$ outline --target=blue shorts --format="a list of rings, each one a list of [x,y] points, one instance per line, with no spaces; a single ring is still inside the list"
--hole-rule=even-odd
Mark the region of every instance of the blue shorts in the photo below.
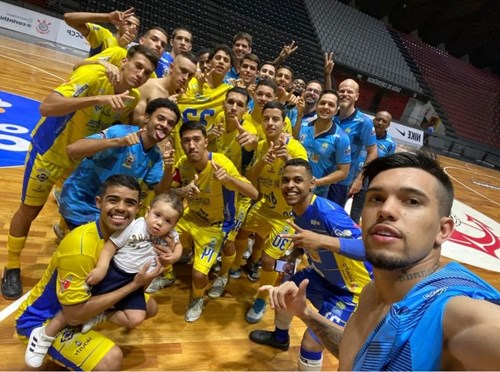
[[[358,305],[354,301],[354,295],[349,291],[333,286],[321,276],[311,267],[307,267],[293,275],[290,279],[298,286],[304,279],[309,279],[309,283],[307,287],[306,297],[310,300],[314,307],[319,310],[319,313],[331,321],[343,327],[344,327]]]
[[[93,296],[96,295],[108,293],[122,287],[131,282],[136,274],[127,273],[117,267],[115,263],[111,260],[109,268],[103,280],[96,285],[92,287],[91,292]],[[146,302],[143,288],[140,288],[123,298],[114,305],[114,308],[120,310],[134,309],[141,310],[146,310]]]

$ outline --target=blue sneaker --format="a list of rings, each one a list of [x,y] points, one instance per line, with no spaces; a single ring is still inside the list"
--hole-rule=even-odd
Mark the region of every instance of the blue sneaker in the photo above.
[[[230,269],[229,272],[229,277],[233,279],[237,279],[241,277],[241,269],[234,270]]]
[[[248,311],[245,317],[246,321],[251,324],[254,324],[259,322],[262,318],[265,312],[266,308],[266,301],[262,299],[258,298],[257,298],[254,303],[253,305]]]

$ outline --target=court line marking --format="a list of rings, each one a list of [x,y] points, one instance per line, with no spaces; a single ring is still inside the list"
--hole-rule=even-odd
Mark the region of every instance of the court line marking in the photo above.
[[[14,302],[9,305],[4,309],[0,311],[0,323],[4,320],[17,310],[22,302],[28,297],[31,291],[31,290],[25,294]]]
[[[0,54],[0,56],[11,60],[16,62],[30,67],[41,72],[43,72],[60,80],[64,82],[66,79],[51,73],[43,69],[37,67],[31,64],[26,63],[5,55],[4,54]]]
[[[29,46],[39,48],[45,50],[50,50],[56,53],[61,54],[65,56],[73,56],[76,58],[80,58],[77,56],[75,56],[71,54],[57,50],[48,48],[43,46],[21,40],[15,39],[4,35],[0,35],[0,38],[6,39],[12,41],[28,45]],[[74,49],[79,50],[79,49],[74,48]],[[85,54],[85,51],[81,51],[84,52]],[[84,58],[83,56],[82,59]]]
[[[483,198],[495,204],[500,206],[500,203],[475,190],[459,180],[448,172],[448,169],[455,169],[465,171],[463,170],[473,173],[492,178],[496,180],[495,177],[489,175],[481,172],[476,172],[470,169],[466,168],[462,168],[454,166],[445,166],[444,169],[445,173],[452,179],[456,182],[461,185],[465,188]]]
[[[31,52],[25,51],[10,47],[7,47],[3,46],[3,49],[7,49],[13,51],[18,52],[22,54],[26,54],[30,56],[33,56],[39,59],[42,58],[47,60],[54,61],[53,57],[44,56]],[[73,63],[68,62],[64,61],[59,61],[58,59],[57,63],[59,64],[63,64],[72,66],[77,62]],[[42,48],[42,49],[47,50],[52,50],[47,48]],[[75,58],[79,58],[77,57],[75,56]],[[66,54],[69,56],[71,55]]]

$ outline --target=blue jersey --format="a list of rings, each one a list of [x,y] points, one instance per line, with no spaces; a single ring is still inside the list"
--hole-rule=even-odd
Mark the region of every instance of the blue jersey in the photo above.
[[[377,153],[379,158],[388,156],[396,152],[396,144],[393,139],[391,135],[387,132],[383,137],[377,138]],[[366,159],[367,153],[364,147],[359,156],[358,161],[353,165],[357,167],[356,174],[363,168]]]
[[[392,305],[387,314],[376,327],[356,356],[353,363],[353,370],[404,370],[408,371],[423,370],[442,370],[441,364],[443,344],[443,316],[447,302],[454,297],[461,296],[492,301],[497,303],[500,299],[500,292],[458,263],[451,263],[419,282],[402,300]]]
[[[371,281],[372,275],[372,268],[369,263],[352,259],[339,254],[334,253],[326,249],[320,249],[316,251],[305,250],[309,263],[315,271],[335,287],[351,293],[357,298],[364,286]],[[306,211],[300,216],[293,214],[295,223],[300,227],[320,234],[342,238],[361,239],[361,229],[355,224],[342,207],[329,200],[314,195]]]
[[[314,121],[317,119],[317,113],[316,111],[312,111],[312,112],[308,114],[304,114],[301,121],[301,126],[305,126]]]
[[[297,106],[289,106],[285,105],[286,118],[287,117],[288,117],[291,123],[292,127],[294,127],[297,120],[298,115],[298,111]]]
[[[64,219],[74,226],[79,226],[90,221],[98,219],[100,210],[95,206],[95,198],[103,182],[110,176],[116,174],[126,174],[136,177],[140,183],[144,182],[150,189],[163,178],[163,164],[162,157],[159,147],[155,145],[150,150],[145,150],[142,142],[129,146],[107,149],[83,160],[78,167],[65,182],[61,191],[59,210]],[[125,125],[115,125],[100,133],[86,137],[90,139],[111,138],[119,138],[138,131],[140,127]]]
[[[372,120],[360,111],[356,109],[352,115],[342,121],[338,115],[334,118],[336,124],[342,128],[349,137],[351,146],[351,167],[347,178],[338,183],[342,185],[351,185],[356,175],[356,165],[359,155],[363,148],[369,147],[376,144],[376,136]]]
[[[230,83],[231,80],[235,80],[240,79],[240,75],[236,70],[234,66],[226,73],[226,74],[224,78],[224,83]]]
[[[314,177],[317,179],[324,177],[333,172],[337,169],[337,164],[348,164],[351,162],[350,145],[349,137],[342,129],[333,123],[330,129],[326,132],[324,132],[317,136],[314,135],[314,121],[302,127],[299,136],[299,140],[307,151],[307,157],[311,165]],[[323,197],[327,196],[329,185],[323,186],[316,186],[314,190],[315,194]]]
[[[156,68],[155,72],[158,78],[160,78],[166,76],[169,72],[170,66],[172,63],[174,59],[169,52],[164,52],[158,62],[157,68]]]

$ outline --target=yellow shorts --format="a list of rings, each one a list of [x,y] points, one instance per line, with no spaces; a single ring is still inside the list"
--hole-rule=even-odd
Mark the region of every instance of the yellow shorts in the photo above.
[[[68,327],[58,333],[53,343],[48,352],[49,357],[55,362],[71,370],[93,370],[95,367],[116,344],[105,336],[97,331],[91,330],[85,334],[80,333],[80,327]],[[22,342],[28,343],[28,338],[21,336]]]
[[[289,217],[280,216],[270,211],[266,204],[261,201],[257,201],[248,211],[245,221],[240,229],[256,233],[263,238],[266,239],[264,245],[264,252],[274,259],[280,259],[290,247],[292,243],[291,239],[286,239],[279,236],[282,234],[293,234],[295,231],[288,222]]]
[[[31,206],[43,206],[46,202],[54,184],[61,178],[70,174],[71,170],[60,166],[51,162],[45,161],[42,155],[31,149],[26,158],[26,166],[24,174],[22,193],[21,199],[24,204]]]
[[[180,242],[184,248],[189,247],[192,241],[194,243],[193,268],[200,272],[208,275],[212,266],[215,263],[225,237],[221,224],[214,225],[210,226],[203,223],[192,213],[187,213],[181,218],[176,226],[176,229],[180,236]]]
[[[227,235],[226,240],[233,241],[235,240],[238,233],[245,220],[248,211],[251,206],[253,201],[249,198],[245,197],[241,197],[238,202],[237,205],[235,218],[233,226]]]

